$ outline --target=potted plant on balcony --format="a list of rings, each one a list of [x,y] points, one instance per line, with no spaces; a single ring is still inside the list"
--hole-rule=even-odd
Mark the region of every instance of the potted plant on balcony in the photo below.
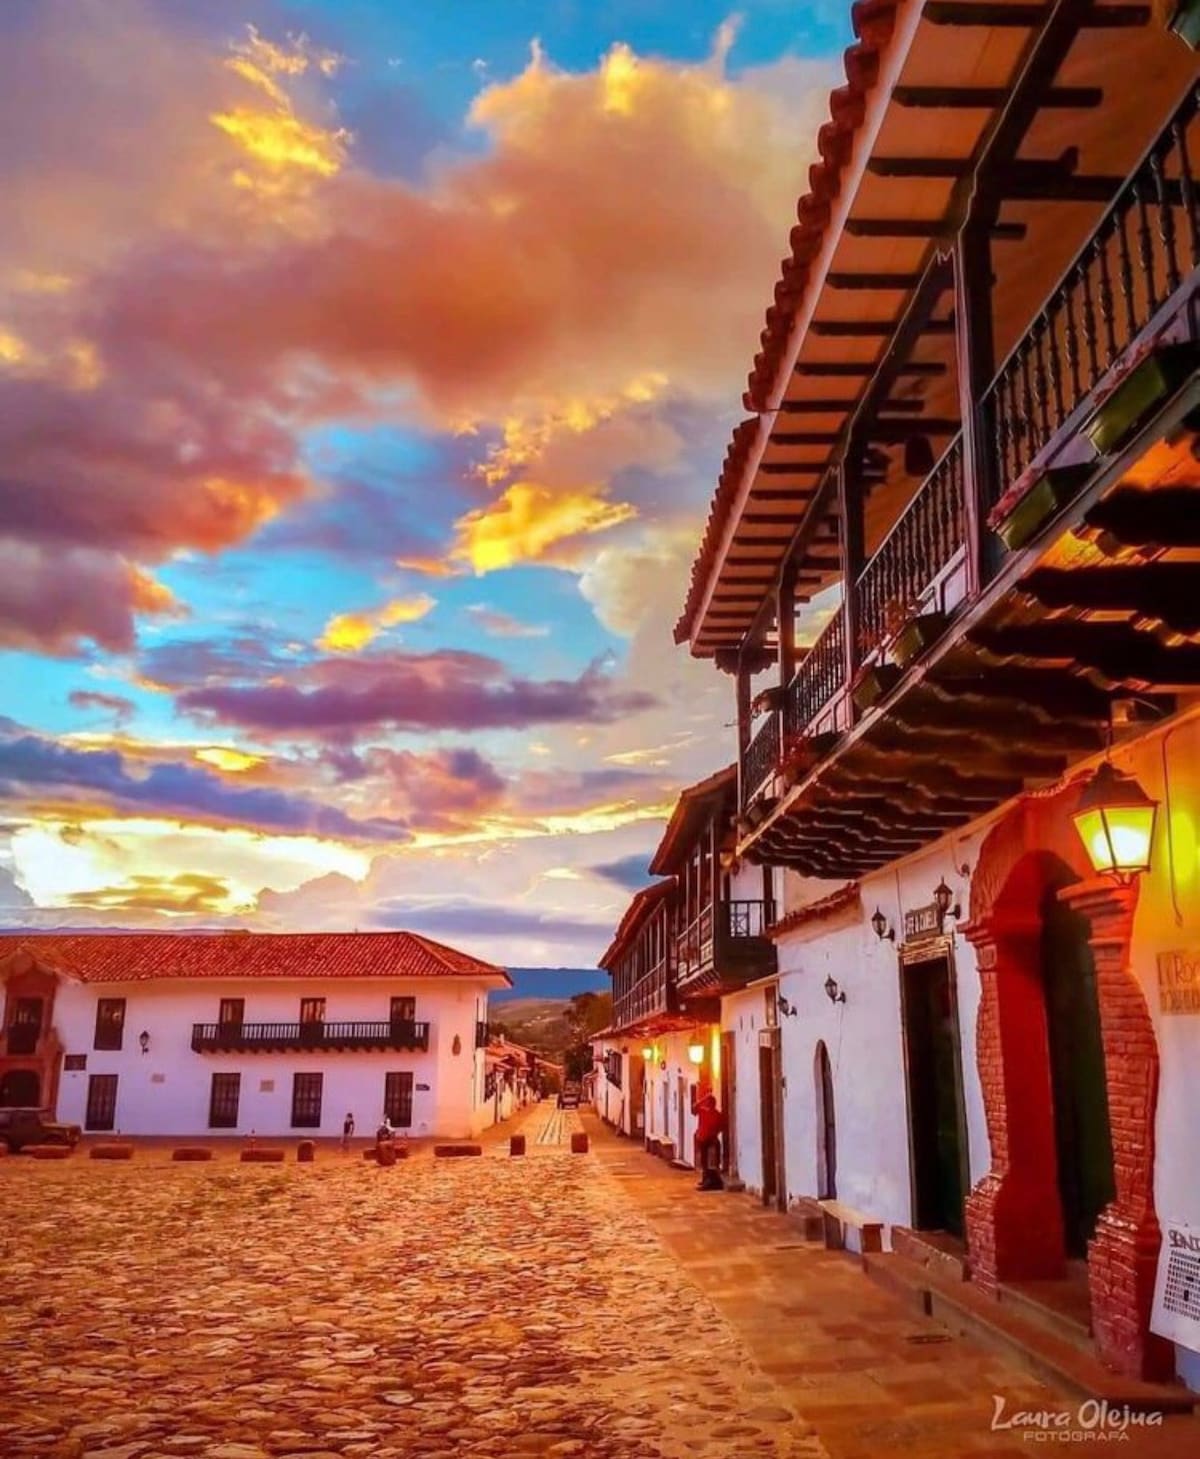
[[[1078,492],[1084,479],[1092,473],[1091,465],[1077,465],[1026,471],[1002,497],[989,516],[988,523],[1009,551],[1015,551],[1026,544],[1040,528],[1059,512]]]

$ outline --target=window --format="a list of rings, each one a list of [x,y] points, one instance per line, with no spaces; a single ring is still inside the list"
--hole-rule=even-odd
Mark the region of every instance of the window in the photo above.
[[[101,998],[97,1004],[94,1049],[115,1051],[122,1049],[126,1006],[126,999],[107,999]]]
[[[237,1127],[240,1090],[240,1073],[216,1073],[212,1075],[210,1098],[209,1127],[215,1129],[231,1129]]]
[[[322,1025],[325,1020],[326,1002],[325,998],[309,998],[301,1001],[300,1010],[300,1025]]]
[[[63,1068],[65,1072],[78,1072],[86,1070],[87,1056],[84,1054],[65,1054],[63,1062]]]
[[[42,1032],[43,1004],[40,998],[23,997],[15,1000],[10,1017],[7,1042],[7,1050],[9,1054],[29,1055],[35,1052]]]
[[[409,1072],[389,1072],[385,1077],[384,1112],[392,1125],[401,1128],[410,1127],[412,1122],[413,1074]]]
[[[111,1074],[94,1074],[89,1077],[85,1122],[87,1130],[108,1131],[114,1130],[118,1076]]]
[[[323,1075],[319,1073],[298,1073],[293,1076],[292,1109],[291,1123],[293,1128],[319,1128],[321,1121]]]
[[[238,998],[230,998],[220,1000],[218,1022],[223,1028],[232,1029],[241,1029],[244,1023],[244,999]]]
[[[391,1002],[390,1021],[395,1024],[411,1023],[415,1021],[416,1010],[414,997],[392,997]]]

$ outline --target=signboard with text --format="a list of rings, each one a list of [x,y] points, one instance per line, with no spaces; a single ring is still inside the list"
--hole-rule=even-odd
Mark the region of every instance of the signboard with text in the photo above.
[[[1200,950],[1161,952],[1157,961],[1160,1010],[1165,1015],[1200,1014]]]

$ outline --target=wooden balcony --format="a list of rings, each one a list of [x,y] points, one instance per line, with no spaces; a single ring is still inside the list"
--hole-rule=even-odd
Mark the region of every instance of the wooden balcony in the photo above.
[[[430,1025],[426,1022],[384,1020],[367,1022],[200,1024],[193,1025],[191,1044],[192,1050],[199,1053],[264,1053],[297,1051],[330,1052],[378,1050],[425,1051],[429,1046]]]
[[[675,960],[671,954],[662,958],[647,972],[632,982],[627,992],[620,993],[614,1000],[612,1024],[614,1028],[631,1032],[663,1031],[679,1018],[680,1010],[676,987]]]
[[[742,849],[814,875],[856,875],[903,855],[1030,786],[1049,782],[1102,743],[1114,698],[1174,694],[1200,686],[1197,621],[1200,478],[1195,467],[1200,335],[1200,210],[1193,159],[1200,155],[1200,86],[1194,85],[1102,215],[975,405],[968,429],[954,438],[854,580],[844,601],[785,687],[782,703],[757,730],[742,758]]]
[[[774,972],[776,964],[775,947],[766,934],[774,920],[774,904],[764,900],[719,900],[704,907],[696,919],[678,933],[676,940],[677,977],[680,997],[685,1003],[698,997],[711,997],[734,990],[755,979]]]

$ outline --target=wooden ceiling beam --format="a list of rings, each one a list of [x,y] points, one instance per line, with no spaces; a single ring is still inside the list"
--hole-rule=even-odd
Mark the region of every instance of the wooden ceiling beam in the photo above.
[[[932,85],[926,86],[901,85],[893,88],[892,99],[901,107],[921,109],[994,110],[1006,106],[1013,95],[1009,87],[983,87]],[[1038,98],[1039,109],[1094,109],[1101,104],[1104,95],[1100,87],[1081,86],[1067,87],[1051,86],[1042,91]]]
[[[1027,3],[997,3],[993,0],[928,0],[922,12],[922,19],[934,25],[954,27],[1005,28],[1035,29],[1047,21],[1053,8],[1049,4]],[[1123,4],[1119,5],[1094,5],[1080,20],[1081,27],[1100,29],[1124,29],[1145,26],[1151,19],[1150,5]]]
[[[810,362],[796,364],[794,374],[806,378],[859,378],[872,376],[878,368],[878,362]],[[929,378],[944,375],[949,367],[942,362],[907,361],[897,369],[897,375],[920,378]]]
[[[825,281],[828,287],[841,291],[906,291],[914,287],[920,282],[921,274],[917,272],[829,272]]]
[[[1084,523],[1085,534],[1107,552],[1117,546],[1152,548],[1200,548],[1200,487],[1168,486],[1149,491],[1135,487],[1119,487],[1089,510]]]
[[[981,626],[971,631],[970,639],[986,652],[998,658],[1065,663],[1073,670],[1092,673],[1108,684],[1149,691],[1184,692],[1200,684],[1200,644],[1167,645],[1152,634],[1141,632],[1127,625],[1058,619],[1042,623],[992,628]]]
[[[1038,568],[1020,583],[1018,590],[1048,608],[1084,608],[1097,611],[1126,611],[1151,621],[1164,623],[1181,634],[1200,633],[1200,566],[1193,562],[1158,562],[1068,569]]]
[[[922,417],[913,419],[895,420],[877,418],[863,429],[864,438],[875,442],[898,443],[916,436],[935,435],[955,436],[961,428],[961,421],[952,418]]]
[[[966,175],[970,168],[970,159],[899,157],[873,157],[866,162],[867,172],[878,177],[900,179],[922,179],[956,181]]]
[[[825,468],[825,461],[819,462],[761,462],[758,468],[759,474],[766,476],[809,476],[818,480]]]

